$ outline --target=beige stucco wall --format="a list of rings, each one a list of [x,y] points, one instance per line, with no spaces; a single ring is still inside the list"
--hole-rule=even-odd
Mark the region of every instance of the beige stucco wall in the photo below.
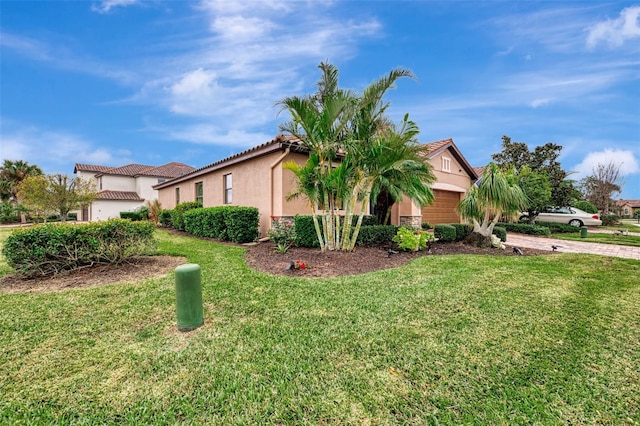
[[[158,198],[158,191],[153,189],[152,186],[159,183],[157,177],[140,176],[136,178],[136,188],[135,190],[140,197],[146,200],[153,200]]]
[[[282,163],[289,160],[304,161],[304,156],[297,154],[290,154],[283,158],[283,152],[276,152],[219,169],[204,175],[195,177],[173,185],[158,190],[158,198],[164,209],[173,209],[176,204],[176,188],[180,188],[180,202],[195,201],[195,184],[203,181],[203,207],[210,207],[224,205],[224,175],[232,173],[232,205],[255,207],[259,209],[260,215],[260,229],[261,237],[266,236],[271,224],[271,216],[277,216],[301,214],[309,214],[309,210],[303,200],[295,200],[288,203],[285,199],[293,187],[292,172],[282,169]],[[274,194],[273,202],[270,194]]]

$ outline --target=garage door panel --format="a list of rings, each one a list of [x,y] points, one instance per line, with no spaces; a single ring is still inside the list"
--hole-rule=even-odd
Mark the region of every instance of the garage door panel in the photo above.
[[[422,210],[422,220],[431,224],[452,223],[459,223],[460,219],[456,212],[456,208],[460,198],[460,193],[456,192],[439,190],[433,190],[435,199],[433,204],[425,207]]]

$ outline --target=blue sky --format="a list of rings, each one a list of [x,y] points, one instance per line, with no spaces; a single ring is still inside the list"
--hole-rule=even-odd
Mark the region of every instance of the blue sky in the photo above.
[[[60,172],[72,175],[74,162],[118,166],[133,162],[156,165],[176,160],[199,167],[274,138],[285,116],[273,104],[285,96],[310,94],[319,76],[317,64],[325,59],[339,67],[342,87],[359,89],[398,66],[412,69],[419,81],[401,80],[396,90],[389,92],[390,114],[397,121],[407,112],[421,128],[421,142],[452,138],[472,165],[485,165],[500,148],[502,134],[533,147],[551,142],[564,146],[561,162],[576,180],[591,172],[593,165],[612,161],[620,165],[625,181],[621,198],[640,199],[640,2],[563,2],[301,1],[181,1],[131,0],[78,1],[0,1],[0,157],[40,165],[46,173]]]

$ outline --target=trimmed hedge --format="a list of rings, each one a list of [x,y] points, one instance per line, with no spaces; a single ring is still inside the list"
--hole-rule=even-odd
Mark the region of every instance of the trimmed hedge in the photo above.
[[[159,222],[161,226],[166,227],[172,227],[172,223],[171,216],[172,210],[162,209],[159,215]]]
[[[466,239],[471,233],[473,229],[472,225],[467,224],[455,223],[451,223],[453,224],[448,224],[454,227],[456,231],[456,234],[455,241],[462,241]]]
[[[185,226],[183,218],[184,213],[189,210],[200,208],[202,208],[202,203],[195,201],[186,202],[180,203],[171,211],[171,219],[173,227],[178,230],[185,231]]]
[[[136,222],[120,219],[112,219],[107,221],[76,225],[64,224],[46,224],[17,230],[8,237],[1,251],[7,262],[19,274],[26,277],[45,276],[96,264],[117,264],[130,257],[147,253],[156,248],[153,234],[155,227],[152,222]]]
[[[551,222],[545,222],[539,223],[537,225],[549,228],[551,233],[575,233],[580,232],[580,228],[567,224]]]
[[[445,224],[437,224],[434,228],[434,234],[435,238],[441,241],[446,242],[451,242],[456,241],[456,229],[454,226]]]
[[[497,226],[503,227],[507,232],[511,232],[531,235],[550,236],[551,234],[550,229],[547,227],[532,224],[524,223],[512,223],[498,222]]]
[[[134,211],[132,212],[120,212],[120,218],[123,219],[128,219],[132,221],[137,221],[148,220],[148,212]]]
[[[389,243],[396,234],[399,227],[394,225],[376,225],[377,217],[368,215],[363,217],[363,220],[356,243],[358,245],[374,246]],[[320,248],[320,247],[313,221],[313,217],[309,215],[296,215],[294,219],[295,239],[294,243],[296,247]],[[322,222],[320,217],[318,217],[319,224],[322,232]],[[357,224],[357,216],[354,216],[353,225]]]
[[[198,208],[187,211],[182,215],[185,231],[197,236],[204,237],[214,238],[225,241],[232,241],[238,243],[244,243],[256,240],[259,235],[259,212],[257,208],[251,207],[227,206],[220,206],[208,208]]]
[[[507,232],[506,228],[499,226],[495,226],[493,230],[493,234],[497,236],[502,242],[506,242],[507,240]]]

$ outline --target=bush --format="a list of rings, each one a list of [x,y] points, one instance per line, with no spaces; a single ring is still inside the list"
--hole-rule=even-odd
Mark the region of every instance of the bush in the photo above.
[[[364,246],[378,246],[390,243],[398,232],[399,227],[395,225],[374,225],[370,226],[361,226],[356,243],[357,245]]]
[[[455,223],[449,224],[454,227],[456,231],[456,234],[455,241],[462,241],[466,239],[470,234],[474,228],[470,225],[466,224]]]
[[[531,235],[550,236],[551,233],[548,227],[526,223],[516,223],[498,222],[498,226],[505,228],[507,232],[526,234]]]
[[[277,250],[281,253],[286,253],[290,247],[295,243],[295,231],[293,223],[285,222],[278,220],[272,220],[272,227],[269,229],[268,234],[269,239],[276,245]]]
[[[144,254],[155,248],[155,242],[153,238],[154,226],[152,222],[135,222],[119,219],[112,219],[107,221],[76,225],[62,224],[49,224],[16,230],[8,237],[2,249],[2,253],[11,267],[19,274],[26,277],[45,276],[96,264],[117,264],[132,256]]]
[[[197,208],[186,211],[182,214],[182,218],[184,225],[184,230],[196,236],[214,238],[221,240],[242,243],[253,241],[259,236],[259,213],[257,208],[250,207],[228,206],[219,206],[208,208]]]
[[[574,203],[573,202],[573,206],[588,213],[594,214],[598,214],[598,210],[596,206],[589,202],[584,200],[581,200]]]
[[[446,242],[451,242],[456,241],[456,229],[453,225],[439,224],[434,227],[434,234],[435,238],[441,241]]]
[[[296,247],[300,247],[319,248],[320,246],[314,225],[312,216],[302,215],[295,215],[294,220],[295,239],[294,243]],[[320,226],[321,232],[322,230],[321,218],[318,217],[318,221]]]
[[[427,230],[434,228],[432,226],[432,225],[427,222],[424,222],[421,224],[421,228]]]
[[[13,204],[9,202],[0,202],[0,223],[13,223],[19,221],[18,212]]]
[[[137,221],[146,220],[146,217],[142,217],[144,216],[139,212],[134,211],[132,212],[120,212],[120,218],[123,219],[127,219],[133,221]]]
[[[185,230],[183,216],[186,211],[202,207],[202,203],[195,201],[191,202],[184,202],[177,205],[171,212],[171,219],[172,225],[175,229],[183,231]]]
[[[423,230],[409,229],[405,227],[400,227],[397,232],[396,236],[393,238],[393,242],[397,243],[399,248],[406,251],[415,251],[427,249],[427,242],[433,240],[433,238],[430,234]]]
[[[605,226],[612,226],[619,225],[620,223],[620,216],[619,216],[612,214],[605,214],[600,216],[600,218],[602,221],[602,225]]]
[[[499,226],[495,226],[493,230],[493,235],[497,236],[500,240],[500,241],[505,242],[507,241],[507,232],[506,228]]]
[[[575,233],[580,231],[580,228],[567,224],[551,222],[544,222],[537,225],[549,228],[551,233]]]
[[[161,211],[159,215],[159,222],[161,226],[166,227],[172,227],[172,222],[171,218],[172,210],[169,210],[165,209]]]
[[[259,237],[259,210],[254,207],[241,207],[231,206],[224,210],[224,216],[228,238],[233,242],[238,243],[244,243],[254,241]]]

